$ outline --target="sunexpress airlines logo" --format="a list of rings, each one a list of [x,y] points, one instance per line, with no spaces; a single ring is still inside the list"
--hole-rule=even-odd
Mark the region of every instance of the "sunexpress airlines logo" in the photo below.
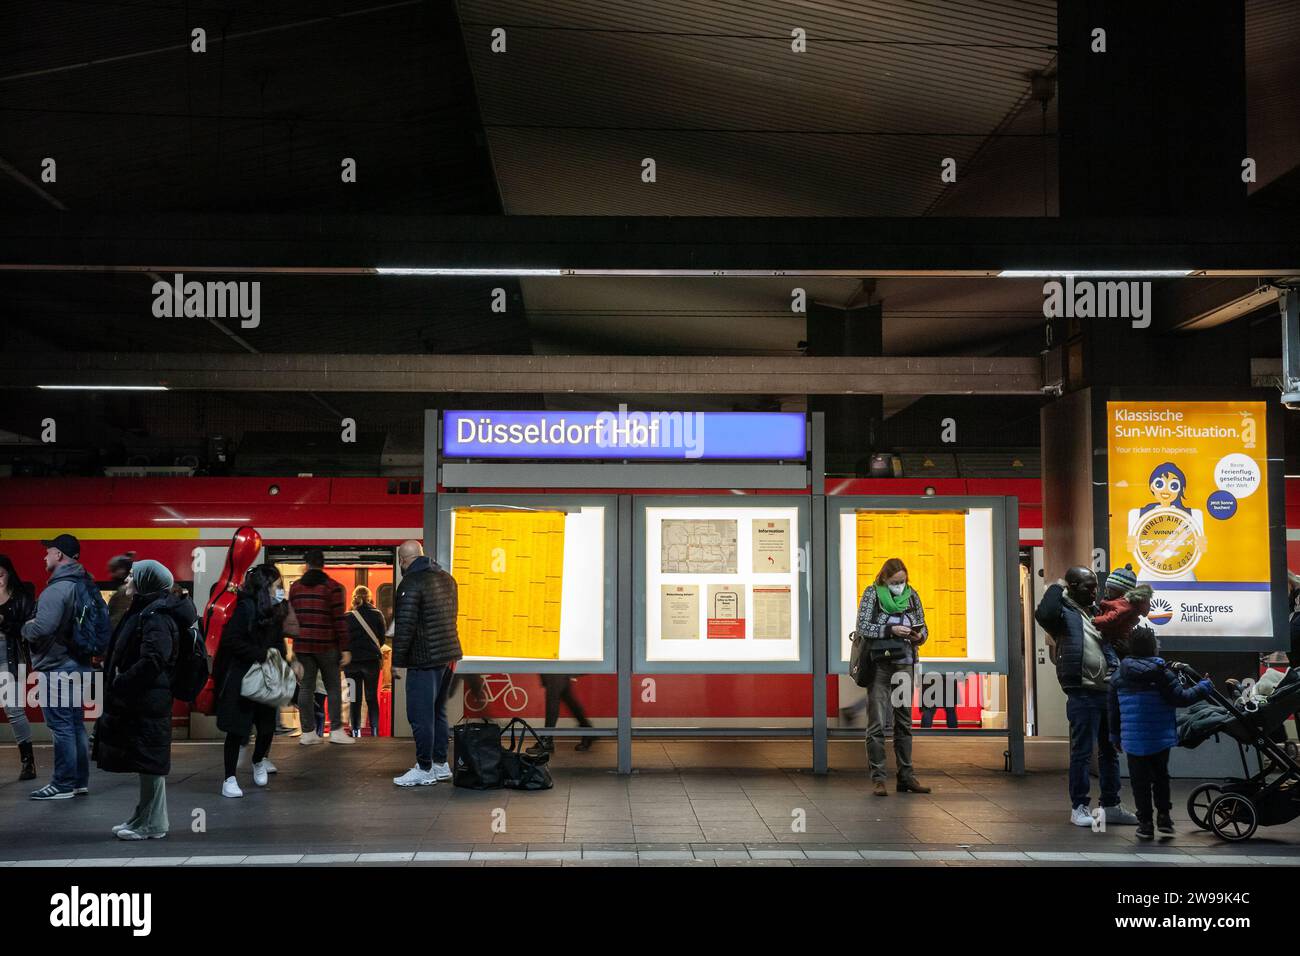
[[[1063,282],[1056,280],[1047,281],[1043,287],[1044,300],[1043,313],[1046,318],[1115,318],[1132,319],[1132,328],[1148,328],[1151,323],[1151,283],[1147,281],[1095,281],[1065,276]]]
[[[1171,620],[1173,613],[1172,607],[1168,601],[1162,598],[1155,598],[1151,603],[1151,608],[1148,618],[1153,624],[1160,625],[1165,625]]]

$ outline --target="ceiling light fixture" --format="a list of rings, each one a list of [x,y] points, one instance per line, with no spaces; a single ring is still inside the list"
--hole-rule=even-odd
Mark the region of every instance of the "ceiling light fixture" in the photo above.
[[[1070,277],[1091,279],[1096,278],[1137,279],[1168,278],[1183,278],[1193,274],[1194,270],[1114,270],[1062,269],[1058,270],[1044,269],[1012,269],[999,271],[997,275],[1001,278],[1059,278]]]
[[[35,386],[40,390],[80,390],[103,391],[167,391],[169,387],[156,385],[58,385],[47,384]]]
[[[441,267],[426,268],[410,267],[376,267],[374,273],[380,275],[415,276],[488,276],[552,276],[557,277],[565,274],[563,269],[519,268],[504,267],[498,268],[463,268]]]

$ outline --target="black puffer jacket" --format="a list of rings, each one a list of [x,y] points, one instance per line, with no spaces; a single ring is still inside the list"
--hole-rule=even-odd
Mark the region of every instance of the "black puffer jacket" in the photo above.
[[[352,664],[381,661],[382,657],[381,647],[385,636],[385,624],[383,616],[375,606],[367,603],[353,609],[346,616],[350,642],[348,649],[352,655]],[[378,647],[358,619],[358,614],[369,625],[370,631],[380,643]]]
[[[1035,613],[1036,620],[1055,641],[1057,650],[1056,662],[1058,681],[1064,690],[1083,688],[1083,666],[1084,630],[1081,612],[1064,600],[1065,590],[1060,583],[1049,586]],[[1100,645],[1109,673],[1119,666],[1118,655],[1108,641],[1102,640]]]
[[[462,658],[462,652],[457,632],[457,584],[451,575],[426,557],[419,557],[409,566],[397,590],[394,608],[393,666],[423,668],[442,666]]]
[[[167,775],[170,769],[173,700],[171,682],[179,635],[197,620],[197,611],[188,597],[162,592],[135,596],[112,636],[104,663],[105,706],[95,728],[94,754],[98,768],[110,772]]]

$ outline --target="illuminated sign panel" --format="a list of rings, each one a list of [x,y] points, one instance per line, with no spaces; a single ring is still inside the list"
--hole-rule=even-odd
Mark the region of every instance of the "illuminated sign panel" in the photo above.
[[[686,461],[729,459],[733,460],[802,461],[806,454],[806,429],[804,413],[632,412],[621,409],[617,412],[511,411],[448,411],[443,414],[443,456],[447,458],[550,459],[642,459]]]
[[[1270,529],[1267,444],[1265,433],[1266,408],[1263,402],[1127,402],[1107,402],[1109,535],[1115,564],[1131,564],[1140,582],[1151,585],[1155,593],[1149,618],[1160,636],[1201,637],[1223,636],[1266,637],[1273,635],[1270,586]]]

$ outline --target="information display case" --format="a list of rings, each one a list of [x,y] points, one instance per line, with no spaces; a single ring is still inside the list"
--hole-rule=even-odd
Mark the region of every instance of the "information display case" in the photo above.
[[[638,672],[810,672],[811,597],[808,570],[810,518],[809,499],[773,495],[753,496],[743,501],[731,496],[636,498],[634,502],[634,627]]]
[[[908,568],[909,582],[921,599],[930,638],[919,649],[920,663],[926,671],[1007,673],[1009,629],[1020,614],[1018,584],[1013,565],[1018,562],[1018,543],[1014,527],[1007,529],[1008,515],[1014,523],[1016,512],[1002,497],[897,497],[877,498],[828,496],[827,551],[830,561],[828,615],[830,672],[847,674],[860,597],[888,558],[900,558]]]
[[[457,669],[469,673],[495,673],[508,666],[537,673],[611,673],[616,670],[615,569],[618,500],[610,496],[441,494],[438,503],[438,560],[458,582],[458,631],[465,657]]]

